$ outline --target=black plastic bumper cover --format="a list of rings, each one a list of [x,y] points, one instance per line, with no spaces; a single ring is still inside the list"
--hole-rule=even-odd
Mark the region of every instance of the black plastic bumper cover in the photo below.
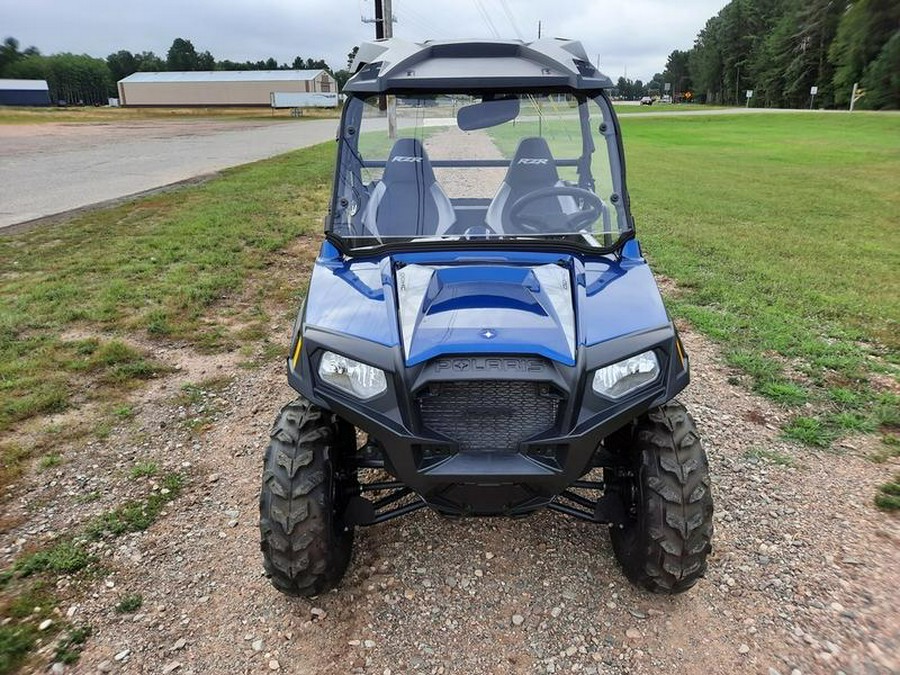
[[[651,408],[670,400],[689,383],[689,371],[672,324],[579,350],[574,368],[546,361],[500,355],[495,359],[473,360],[464,377],[454,372],[453,379],[499,379],[498,367],[503,367],[502,378],[547,381],[564,396],[556,423],[551,430],[521,442],[515,452],[461,452],[453,441],[423,428],[414,395],[430,383],[439,380],[447,369],[436,361],[406,369],[401,350],[305,326],[302,348],[295,370],[288,361],[289,384],[300,394],[320,406],[330,410],[368,434],[383,447],[386,469],[436,510],[449,515],[522,515],[545,506],[593,467],[595,454],[603,438]],[[368,401],[360,401],[318,380],[315,372],[322,353],[326,349],[385,370],[388,382],[387,392]],[[650,349],[656,352],[662,371],[656,382],[616,402],[597,395],[590,386],[593,370]],[[485,363],[494,367],[476,368]]]

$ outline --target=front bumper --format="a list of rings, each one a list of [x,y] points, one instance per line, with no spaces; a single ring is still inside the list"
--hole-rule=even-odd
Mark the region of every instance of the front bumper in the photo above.
[[[688,384],[689,370],[673,324],[592,346],[579,348],[574,368],[531,356],[468,357],[456,355],[441,357],[407,368],[400,347],[389,347],[308,326],[304,327],[302,348],[295,363],[288,362],[289,383],[296,391],[318,405],[332,411],[370,436],[383,450],[385,469],[437,510],[448,515],[521,515],[545,506],[596,465],[602,439],[649,409],[670,400]],[[427,393],[450,383],[457,386],[468,383],[481,390],[498,382],[521,391],[520,383],[533,383],[540,393],[550,392],[556,401],[548,425],[513,443],[511,447],[474,448],[470,432],[464,441],[426,426],[422,401]],[[339,353],[385,370],[389,382],[386,393],[364,402],[317,380],[318,362],[324,349]],[[589,383],[595,369],[649,349],[655,350],[663,371],[655,382],[617,402],[595,394]],[[509,404],[496,414],[473,414],[470,424],[482,426],[485,438],[494,438],[492,425],[503,424],[504,416],[516,421],[514,404]]]

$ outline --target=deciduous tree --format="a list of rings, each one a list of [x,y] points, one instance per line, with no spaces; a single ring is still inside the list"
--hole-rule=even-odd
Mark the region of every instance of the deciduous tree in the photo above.
[[[199,58],[195,48],[190,40],[186,40],[182,38],[176,38],[167,53],[166,66],[169,71],[191,71],[198,70]]]

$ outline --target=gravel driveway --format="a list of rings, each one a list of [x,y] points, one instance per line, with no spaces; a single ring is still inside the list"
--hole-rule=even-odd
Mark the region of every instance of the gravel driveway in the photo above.
[[[104,124],[82,124],[0,125],[0,228],[131,195],[322,142],[335,137],[337,120],[279,120],[270,121],[162,121]]]
[[[872,507],[874,489],[887,470],[866,458],[870,438],[853,439],[832,451],[812,450],[778,440],[781,409],[733,384],[718,348],[683,325],[682,335],[692,358],[693,383],[681,398],[696,416],[710,458],[716,503],[716,534],[707,577],[686,594],[672,598],[649,595],[629,585],[614,562],[605,528],[545,512],[526,519],[449,520],[424,510],[394,522],[358,530],[354,557],[341,588],[311,601],[282,597],[263,576],[257,524],[262,448],[278,408],[291,398],[281,358],[251,370],[236,367],[239,355],[201,355],[185,348],[144,345],[179,370],[134,395],[135,420],[118,425],[107,439],[67,448],[63,465],[25,477],[5,510],[6,522],[22,522],[0,536],[4,567],[24,548],[35,546],[146,490],[154,478],[128,479],[135,462],[156,461],[163,471],[184,471],[191,477],[184,492],[150,530],[91,545],[105,572],[81,586],[75,604],[60,608],[74,624],[89,623],[94,631],[74,672],[159,673],[512,673],[891,673],[900,670],[900,520]],[[183,384],[225,374],[234,377],[225,390],[207,392],[188,408],[175,401]],[[116,613],[115,604],[133,592],[143,595],[143,605],[133,615]],[[284,344],[289,321],[273,322],[270,339]],[[193,418],[213,416],[206,431],[191,431]],[[296,275],[296,258],[285,256],[281,265]],[[101,495],[95,503],[81,499],[85,494]]]

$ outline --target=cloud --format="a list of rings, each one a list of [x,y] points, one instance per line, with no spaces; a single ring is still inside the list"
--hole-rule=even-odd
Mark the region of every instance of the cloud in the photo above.
[[[374,37],[374,25],[362,23],[361,16],[373,17],[373,0],[155,0],[151,3],[123,3],[119,0],[29,0],[0,0],[0,23],[5,35],[15,36],[24,46],[35,45],[45,53],[68,51],[104,57],[117,50],[153,51],[163,57],[176,36],[190,39],[199,51],[209,50],[217,59],[262,60],[273,57],[280,63],[291,63],[295,56],[323,58],[335,68],[346,67],[346,53],[357,43]],[[600,54],[601,68],[615,79],[627,69],[628,77],[646,79],[663,69],[667,55],[675,48],[688,49],[704,23],[726,4],[725,0],[569,0],[565,3],[534,0],[393,0],[396,36],[416,41],[457,37],[493,37],[495,30],[502,38],[518,38],[514,25],[526,40],[536,37],[539,20],[544,35],[580,39],[593,60]]]

